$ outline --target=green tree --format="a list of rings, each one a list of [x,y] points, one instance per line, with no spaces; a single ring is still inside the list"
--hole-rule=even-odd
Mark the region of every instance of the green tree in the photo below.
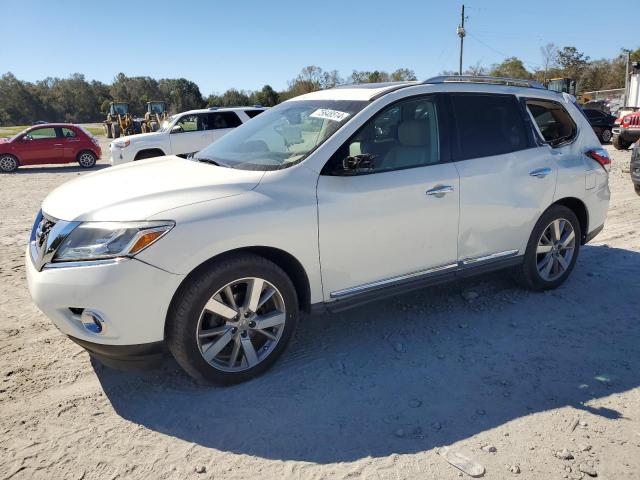
[[[489,74],[492,76],[529,79],[533,77],[531,74],[525,67],[522,61],[516,57],[509,57],[499,64],[494,64],[491,69]]]
[[[279,96],[277,92],[269,85],[265,85],[261,90],[253,93],[251,104],[258,104],[267,107],[276,106],[279,102]]]
[[[580,52],[575,47],[567,46],[558,51],[557,56],[557,62],[562,71],[562,76],[574,79],[579,79],[589,63],[589,57]]]
[[[180,77],[179,79],[162,79],[158,81],[158,85],[161,96],[168,104],[169,111],[175,113],[193,109],[202,108],[206,103],[197,85],[193,82]]]

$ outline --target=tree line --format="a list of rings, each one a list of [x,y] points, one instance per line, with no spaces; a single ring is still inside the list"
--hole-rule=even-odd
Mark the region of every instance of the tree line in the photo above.
[[[286,89],[277,91],[267,84],[259,90],[251,91],[232,88],[223,93],[214,93],[205,98],[196,83],[183,78],[157,80],[148,76],[129,77],[122,73],[117,74],[111,84],[86,79],[84,75],[76,73],[67,78],[48,78],[34,82],[21,81],[9,72],[0,76],[0,125],[13,125],[28,124],[38,120],[71,122],[76,123],[100,121],[104,119],[110,101],[129,101],[134,114],[142,115],[146,108],[146,102],[153,100],[165,100],[171,113],[209,106],[228,106],[255,105],[272,106],[298,95],[347,83],[358,83],[415,80],[416,76],[413,70],[402,67],[390,73],[382,70],[364,71],[355,70],[344,78],[337,70],[326,70],[314,65],[304,67],[297,76],[289,81]],[[507,58],[503,62],[487,67],[477,64],[466,70],[464,74],[503,76],[532,79],[543,82],[553,77],[569,77],[578,80],[578,91],[586,91],[619,88],[623,88],[626,57],[622,54],[610,59],[591,60],[587,55],[570,46],[559,48],[551,43],[541,48],[542,63],[537,67],[528,69],[524,61],[516,57]],[[632,61],[640,61],[640,47],[632,53]],[[451,71],[445,71],[441,74],[456,74]]]

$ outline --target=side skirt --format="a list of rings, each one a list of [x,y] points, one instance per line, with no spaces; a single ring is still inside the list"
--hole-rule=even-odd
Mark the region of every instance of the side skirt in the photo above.
[[[350,309],[364,304],[429,286],[447,283],[460,278],[465,278],[513,267],[522,263],[524,257],[521,255],[484,262],[472,263],[460,263],[457,268],[444,271],[438,271],[422,276],[410,278],[372,288],[328,302],[322,302],[311,305],[310,315],[316,314],[335,313]]]

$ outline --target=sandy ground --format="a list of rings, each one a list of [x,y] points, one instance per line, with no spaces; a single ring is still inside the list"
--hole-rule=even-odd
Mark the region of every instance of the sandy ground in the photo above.
[[[20,479],[217,478],[455,479],[462,475],[437,453],[442,446],[465,452],[487,469],[484,478],[563,479],[591,478],[584,470],[605,479],[640,479],[640,198],[635,195],[628,174],[629,153],[610,150],[614,159],[611,177],[612,199],[606,230],[583,250],[571,279],[555,292],[536,294],[519,289],[502,273],[416,292],[333,316],[307,318],[301,324],[294,342],[274,369],[254,381],[227,389],[197,386],[169,359],[160,370],[144,373],[120,373],[91,362],[86,352],[59,333],[32,303],[26,288],[23,253],[33,218],[48,191],[81,173],[76,167],[33,168],[0,177],[0,279],[0,477]]]

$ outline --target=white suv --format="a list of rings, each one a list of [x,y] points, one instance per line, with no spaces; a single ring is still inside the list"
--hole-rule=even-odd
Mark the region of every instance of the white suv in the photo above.
[[[174,115],[167,119],[156,132],[138,134],[120,138],[110,143],[111,164],[116,165],[128,162],[171,154],[185,156],[199,151],[229,132],[265,110],[260,107],[240,107],[220,108],[214,107],[207,109],[193,110]]]
[[[286,101],[238,128],[187,161],[169,156],[92,173],[59,187],[47,197],[36,220],[27,253],[28,283],[34,300],[63,332],[108,366],[145,365],[159,361],[165,346],[188,373],[201,380],[228,384],[243,381],[266,370],[284,350],[302,312],[336,311],[391,294],[471,274],[510,267],[523,285],[535,291],[559,287],[570,275],[581,247],[603,228],[609,202],[608,173],[610,160],[572,96],[548,91],[531,82],[490,78],[440,77],[421,82],[352,86],[316,92]]]

